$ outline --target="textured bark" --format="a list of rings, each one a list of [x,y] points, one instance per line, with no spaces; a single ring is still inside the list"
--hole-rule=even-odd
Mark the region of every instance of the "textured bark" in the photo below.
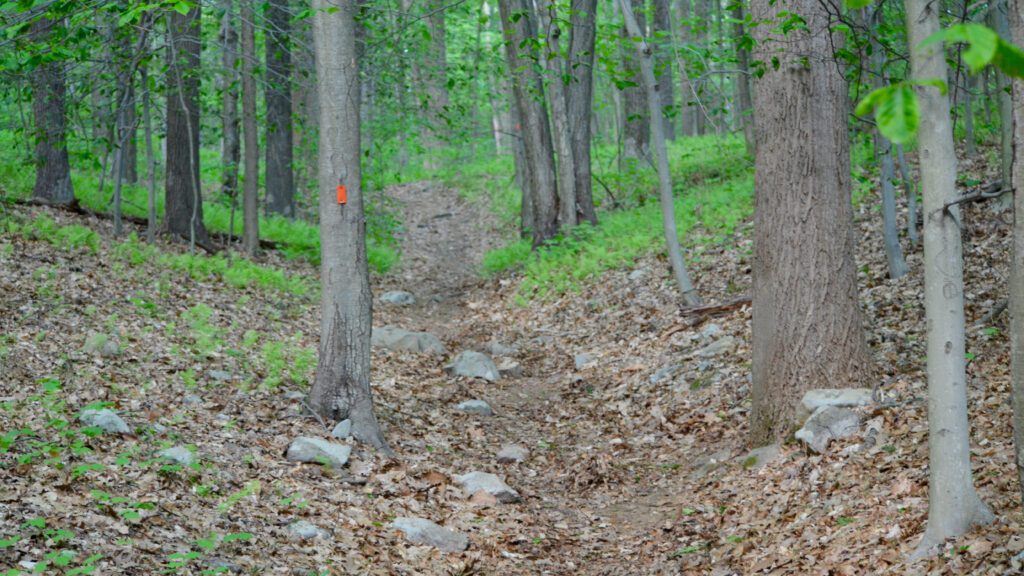
[[[319,185],[322,296],[319,359],[316,379],[310,395],[310,405],[322,416],[335,419],[350,418],[353,424],[353,436],[358,440],[386,450],[384,438],[374,412],[370,382],[372,303],[366,247],[364,210],[360,181],[359,94],[358,60],[356,56],[354,15],[357,9],[352,0],[314,0],[313,30],[320,108]],[[339,204],[336,190],[340,185],[347,188],[347,203]],[[338,7],[330,13],[327,7]]]
[[[267,214],[279,214],[293,219],[295,215],[293,163],[291,80],[291,50],[289,37],[291,33],[289,6],[288,0],[270,0],[266,6],[266,17],[269,28],[266,40],[266,56],[267,83],[265,92],[266,116],[265,207]]]
[[[70,167],[66,141],[67,124],[65,106],[66,88],[64,67],[61,61],[41,62],[32,74],[31,85],[33,93],[32,106],[35,124],[35,150],[36,176],[33,191],[33,199],[60,205],[72,204],[75,199],[70,173]],[[49,41],[51,33],[59,25],[46,18],[40,18],[31,24],[30,38],[34,43],[43,44]]]
[[[915,191],[915,185],[910,173],[910,168],[907,163],[902,145],[897,145],[896,148],[902,182],[907,203],[907,235],[913,247],[917,247],[919,243],[918,225],[918,218],[919,214],[916,189]]]
[[[670,262],[685,303],[689,306],[698,306],[702,304],[701,300],[691,281],[682,256],[675,219],[675,208],[665,139],[661,122],[656,121],[651,124],[656,154],[660,197],[663,225]],[[661,100],[658,90],[658,83],[653,72],[652,51],[643,39],[642,31],[637,22],[627,0],[620,0],[626,27],[630,35],[637,41],[633,42],[636,52],[651,117],[657,118],[661,105]]]
[[[1009,298],[1011,343],[1011,365],[1012,369],[1011,396],[1013,408],[1013,424],[1016,468],[1021,493],[1024,498],[1024,193],[1012,194],[1014,208],[1013,253],[1010,274]],[[1011,180],[1013,190],[1024,191],[1024,82],[1014,79],[1012,102],[1012,122],[1013,126]],[[1022,0],[1010,0],[1011,14],[1009,24],[1012,39],[1019,47],[1024,41],[1024,20]]]
[[[959,206],[945,208],[945,204],[956,198],[956,158],[948,97],[933,86],[917,86],[922,121],[918,135],[923,197],[924,227],[925,309],[928,327],[927,348],[929,446],[929,512],[926,532],[913,556],[924,556],[948,538],[964,534],[972,525],[989,521],[993,516],[975,492],[971,468],[965,354],[965,336],[963,264]],[[934,43],[922,48],[921,43],[939,31],[938,6],[930,0],[905,0],[909,44],[911,48],[911,79],[918,81],[946,77],[947,67],[941,44]]]
[[[693,7],[692,16],[691,41],[695,44],[698,50],[702,50],[708,46],[709,8],[708,4],[710,0],[692,0]],[[698,78],[695,82],[691,78],[695,115],[695,135],[703,135],[707,132],[708,114],[707,108],[703,101],[706,96],[704,87],[707,83],[705,78]]]
[[[209,247],[210,243],[203,223],[202,198],[200,183],[199,135],[200,125],[199,101],[200,27],[200,9],[197,4],[185,16],[173,10],[168,11],[169,44],[168,51],[166,134],[165,226],[168,232],[188,238],[191,244]]]
[[[593,198],[592,166],[591,161],[591,121],[593,114],[593,87],[596,29],[597,0],[573,0],[571,4],[570,63],[568,72],[574,78],[567,88],[567,104],[573,151],[575,197],[580,221],[585,220],[593,224],[598,223]]]
[[[255,255],[259,247],[258,190],[259,174],[259,139],[256,118],[256,86],[254,66],[255,58],[255,32],[253,4],[254,0],[241,0],[242,38],[242,68],[241,72],[244,156],[243,229],[243,250],[250,256]]]
[[[743,24],[745,17],[744,4],[738,1],[733,4],[732,10],[733,24],[733,39],[736,44],[737,66],[738,71],[735,79],[736,101],[736,112],[745,141],[747,152],[752,156],[756,155],[756,139],[754,133],[754,107],[751,88],[750,57],[748,50],[743,46],[743,40],[746,35]]]
[[[997,98],[1000,122],[1000,135],[1001,151],[1000,158],[1001,178],[1004,183],[1011,181],[1011,167],[1014,161],[1014,143],[1015,123],[1013,95],[1011,95],[1011,83],[1006,74],[996,69]],[[1009,21],[1008,2],[1001,2],[989,12],[989,20],[993,29],[1004,38],[1011,36]],[[998,210],[1007,210],[1014,206],[1013,192],[1006,192],[993,205]]]
[[[222,129],[223,133],[221,165],[222,171],[221,181],[223,194],[231,198],[233,203],[238,191],[239,164],[241,151],[238,109],[238,80],[239,76],[238,65],[238,36],[233,5],[233,0],[222,0],[221,5],[223,12],[221,23],[220,38],[222,53],[222,71],[220,88],[222,93]]]
[[[753,274],[753,331],[751,440],[759,446],[787,437],[794,425],[794,409],[806,389],[856,386],[869,376],[871,363],[861,324],[856,281],[847,119],[848,96],[846,83],[831,58],[835,38],[830,38],[824,5],[812,0],[777,1],[756,0],[750,8],[756,19],[775,19],[781,11],[793,11],[806,19],[808,31],[792,31],[785,37],[771,36],[772,25],[757,26],[757,58],[767,61],[778,56],[779,69],[768,66],[763,77],[755,82],[757,157],[755,163],[755,232]]]
[[[623,67],[626,73],[625,78],[636,85],[623,89],[623,157],[627,159],[640,159],[648,157],[650,144],[650,125],[651,117],[646,102],[638,59],[635,51],[626,40],[622,48]],[[632,10],[637,20],[638,27],[642,30],[646,29],[645,19],[643,15],[644,4],[643,0],[632,0]],[[628,31],[623,27],[621,36],[625,39],[629,37]]]
[[[146,149],[147,177],[147,226],[146,235],[148,244],[154,244],[156,239],[157,225],[157,211],[156,206],[157,202],[156,181],[156,161],[153,144],[152,114],[150,102],[150,91],[148,87],[148,62],[141,70],[141,84],[144,88],[142,98],[144,137]]]
[[[575,178],[574,158],[570,122],[576,120],[569,117],[567,107],[567,87],[563,77],[566,71],[565,62],[561,55],[560,37],[561,31],[557,24],[557,6],[555,2],[548,2],[540,7],[540,20],[543,27],[548,49],[540,51],[540,62],[548,71],[547,96],[551,116],[554,149],[557,156],[558,206],[557,227],[568,230],[578,224]]]
[[[654,10],[654,29],[657,36],[655,58],[656,71],[655,75],[658,81],[658,91],[661,99],[660,108],[665,138],[673,142],[676,138],[674,107],[675,103],[673,73],[674,54],[673,50],[671,16],[671,0],[653,0]]]
[[[430,35],[430,39],[427,52],[429,58],[427,75],[426,91],[429,99],[427,103],[427,119],[429,128],[426,146],[436,148],[443,146],[448,137],[448,113],[449,97],[447,88],[445,16],[445,0],[428,0],[427,5],[429,12],[427,19]]]
[[[680,70],[681,127],[683,136],[692,136],[697,134],[697,115],[699,109],[695,102],[694,90],[691,81],[686,58],[679,58],[678,63]],[[685,46],[693,41],[693,31],[690,23],[693,16],[692,0],[678,0],[677,8],[679,25],[678,27],[679,43]]]

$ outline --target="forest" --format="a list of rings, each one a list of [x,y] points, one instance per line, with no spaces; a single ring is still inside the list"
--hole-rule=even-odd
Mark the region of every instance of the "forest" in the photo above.
[[[1024,3],[1020,0],[264,0],[0,0],[0,576],[115,574],[698,575],[1021,574],[1024,567],[1024,217],[1024,75]]]

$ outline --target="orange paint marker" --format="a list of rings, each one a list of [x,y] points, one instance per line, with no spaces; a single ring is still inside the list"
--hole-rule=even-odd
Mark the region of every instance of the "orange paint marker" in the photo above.
[[[347,190],[345,185],[337,185],[337,201],[339,205],[343,205],[347,203]]]

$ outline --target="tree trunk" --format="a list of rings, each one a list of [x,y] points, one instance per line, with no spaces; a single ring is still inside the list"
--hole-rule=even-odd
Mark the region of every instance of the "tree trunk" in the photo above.
[[[965,359],[965,335],[963,265],[959,207],[945,208],[946,203],[956,198],[956,159],[948,98],[936,86],[915,87],[919,99],[922,120],[918,138],[922,170],[924,225],[925,310],[928,326],[927,358],[929,441],[929,513],[926,532],[913,556],[922,557],[948,538],[964,534],[973,524],[991,521],[992,515],[975,492],[971,468]],[[932,43],[923,49],[920,44],[940,30],[937,6],[929,0],[905,0],[909,44],[911,48],[911,80],[920,81],[947,77],[947,67],[941,43]]]
[[[995,69],[997,88],[997,98],[1000,122],[1001,163],[1000,164],[1002,181],[1006,183],[1011,181],[1011,172],[1014,159],[1014,134],[1015,128],[1014,105],[1010,81],[1007,75]],[[1011,34],[1009,22],[1008,2],[1000,2],[989,14],[989,20],[994,30],[1004,38],[1008,38]],[[1013,192],[1008,192],[1001,195],[993,205],[997,211],[1007,210],[1014,206]]]
[[[693,136],[697,134],[697,115],[699,109],[695,102],[694,87],[690,80],[690,76],[687,57],[678,58],[680,77],[681,117],[682,135],[687,136]],[[691,0],[678,0],[677,8],[679,24],[679,42],[686,48],[694,39],[691,23],[694,13]]]
[[[567,86],[563,77],[566,73],[566,67],[561,56],[560,36],[561,31],[557,24],[557,6],[554,1],[540,7],[540,17],[547,43],[547,49],[539,51],[541,64],[549,71],[547,98],[550,108],[554,146],[557,157],[557,179],[561,184],[558,188],[558,216],[557,227],[567,230],[578,225],[576,191],[574,184],[575,176],[574,159],[570,121],[567,108]]]
[[[223,17],[221,22],[220,37],[222,52],[222,64],[223,68],[221,77],[223,138],[222,143],[222,193],[231,199],[233,205],[239,189],[238,185],[240,154],[241,154],[239,133],[238,100],[238,34],[235,22],[233,0],[222,0]]]
[[[1010,271],[1009,293],[1012,373],[1011,392],[1016,469],[1021,492],[1024,497],[1024,192],[1010,195],[1014,204],[1013,255]],[[1012,117],[1013,135],[1017,143],[1024,143],[1024,81],[1015,80],[1013,85],[1012,106]],[[1020,0],[1010,0],[1009,26],[1013,42],[1019,46],[1024,40],[1024,17]],[[1012,147],[1011,181],[1013,190],[1024,191],[1024,144],[1019,144]]]
[[[849,102],[846,83],[831,57],[834,38],[830,36],[825,6],[813,0],[796,0],[783,5],[770,0],[755,0],[750,11],[770,21],[788,10],[804,17],[808,29],[776,37],[767,26],[756,26],[758,60],[780,59],[778,68],[769,65],[755,85],[757,153],[755,164],[755,217],[753,279],[751,441],[757,446],[784,439],[793,431],[796,405],[807,389],[857,385],[871,374],[871,363],[862,329],[856,281],[847,119]]]
[[[912,246],[916,248],[919,243],[919,238],[917,225],[919,212],[917,205],[917,195],[914,183],[910,173],[910,169],[905,156],[902,144],[896,146],[897,154],[897,158],[907,203],[907,234]]]
[[[691,40],[695,45],[697,49],[703,52],[708,46],[709,8],[708,3],[712,0],[692,0],[693,7],[692,16]],[[691,82],[695,111],[695,135],[702,135],[706,134],[709,117],[709,112],[705,104],[707,79],[700,76],[696,82]]]
[[[60,60],[40,63],[32,74],[31,85],[33,93],[32,106],[35,123],[35,149],[36,175],[32,198],[40,201],[60,205],[69,205],[75,201],[73,185],[71,180],[69,158],[66,143],[66,119],[65,104],[66,90],[64,65]],[[58,24],[42,16],[30,25],[30,37],[32,42],[45,45],[49,40],[51,32]]]
[[[750,57],[749,52],[745,47],[744,39],[746,35],[743,23],[745,17],[744,4],[738,1],[733,4],[733,33],[736,46],[737,61],[736,88],[736,111],[744,137],[747,152],[752,156],[756,156],[756,141],[754,133],[754,107],[751,90]]]
[[[322,297],[319,358],[316,380],[310,394],[310,406],[322,416],[334,419],[351,419],[355,439],[387,451],[384,438],[374,412],[370,381],[372,306],[366,246],[364,210],[360,181],[359,100],[358,62],[356,56],[354,15],[357,9],[352,0],[314,0],[313,32],[320,107],[319,185]]]
[[[147,242],[151,245],[155,243],[157,227],[157,212],[156,205],[157,201],[156,182],[156,163],[153,145],[152,114],[150,100],[151,99],[148,80],[148,72],[149,62],[143,64],[141,71],[141,84],[143,88],[142,102],[143,112],[144,137],[146,149],[147,175],[147,227],[146,232]]]
[[[267,214],[279,214],[292,219],[295,215],[292,136],[291,67],[290,38],[291,30],[288,0],[272,0],[266,4],[266,17],[269,28],[266,40],[266,59],[267,81],[265,92],[266,114],[265,207]]]
[[[243,236],[243,251],[251,257],[258,253],[259,243],[258,185],[259,181],[259,138],[256,117],[256,86],[254,66],[255,58],[255,32],[253,4],[254,0],[241,0],[242,36],[242,105],[244,148]]]
[[[139,121],[136,108],[135,81],[135,73],[134,68],[127,80],[125,99],[123,106],[124,135],[122,139],[123,154],[121,160],[121,174],[124,182],[135,185],[138,181],[138,157],[137,132]]]
[[[571,5],[571,19],[569,65],[567,72],[573,76],[573,81],[567,86],[567,103],[573,154],[575,197],[580,221],[584,220],[596,225],[597,219],[593,196],[591,152],[591,119],[593,115],[593,87],[596,29],[597,0],[572,0]],[[570,182],[562,182],[563,186],[569,186]]]
[[[673,40],[671,20],[671,0],[653,0],[654,8],[654,29],[657,37],[654,43],[656,47],[656,77],[658,81],[658,91],[661,99],[659,116],[662,117],[665,139],[673,142],[676,138],[674,109],[675,105],[673,71],[674,59]]]
[[[639,65],[635,51],[629,46],[627,40],[622,48],[623,66],[626,80],[634,84],[622,90],[624,106],[623,117],[623,157],[627,159],[643,159],[648,157],[650,144],[651,118],[646,102]],[[632,0],[633,4],[631,8],[637,21],[639,29],[644,30],[646,26],[643,13],[644,7],[644,0]],[[629,32],[623,26],[622,37],[626,40],[629,36]]]
[[[675,208],[665,139],[662,122],[654,121],[651,125],[656,153],[659,178],[659,188],[663,225],[670,262],[685,303],[689,306],[699,306],[702,302],[690,279],[685,264],[679,242],[675,219]],[[646,95],[649,111],[652,118],[657,118],[661,107],[661,98],[658,92],[658,84],[653,73],[652,51],[643,39],[642,31],[627,0],[620,0],[626,27],[629,34],[633,37],[636,54]]]

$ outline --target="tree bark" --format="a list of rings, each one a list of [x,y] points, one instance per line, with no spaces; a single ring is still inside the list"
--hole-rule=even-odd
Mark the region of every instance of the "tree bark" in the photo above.
[[[311,407],[322,416],[335,419],[351,418],[353,435],[358,440],[387,451],[387,447],[374,411],[370,382],[372,303],[366,247],[364,210],[360,181],[359,100],[358,60],[356,56],[354,15],[357,8],[352,0],[314,0],[313,32],[320,107],[319,185],[322,298],[318,371],[310,397]]]
[[[593,114],[593,86],[595,50],[597,0],[572,0],[571,5],[571,21],[569,63],[567,73],[572,75],[574,80],[567,86],[567,103],[573,154],[575,197],[580,221],[584,220],[596,225],[597,219],[593,196],[591,152],[591,121]],[[568,186],[569,182],[563,182],[563,186]]]
[[[70,167],[66,141],[66,131],[67,127],[65,106],[66,88],[64,65],[61,61],[42,61],[32,74],[31,85],[33,93],[32,106],[35,124],[35,151],[36,175],[33,191],[33,199],[59,205],[69,205],[75,201],[74,190],[70,175]],[[59,25],[43,16],[31,24],[29,35],[32,42],[44,45],[48,42],[52,32]]]
[[[266,6],[266,17],[269,28],[266,40],[266,59],[267,81],[265,93],[266,115],[265,204],[266,214],[279,214],[292,219],[295,215],[293,163],[291,80],[291,51],[290,42],[291,26],[288,0],[270,0]]]
[[[220,31],[220,39],[222,51],[222,72],[220,85],[222,96],[222,128],[223,132],[221,165],[222,169],[222,193],[231,199],[233,205],[239,189],[238,183],[241,146],[239,134],[240,130],[238,111],[238,80],[239,76],[238,39],[233,0],[222,0],[221,5],[223,12]]]
[[[831,56],[835,38],[831,37],[824,5],[812,0],[778,3],[771,0],[754,0],[750,12],[771,23],[786,10],[803,16],[808,27],[782,37],[773,35],[771,25],[756,26],[758,60],[780,59],[778,68],[770,66],[755,84],[757,155],[755,162],[755,216],[753,280],[751,441],[758,446],[783,439],[793,431],[796,405],[807,389],[857,385],[870,375],[870,359],[862,330],[856,281],[849,155],[847,86]]]
[[[255,256],[259,247],[259,224],[258,201],[259,166],[259,138],[256,117],[256,102],[257,96],[254,66],[255,58],[255,32],[253,0],[241,0],[242,38],[242,70],[241,74],[242,92],[242,105],[244,148],[243,236],[243,251],[250,256]]]
[[[1000,122],[1000,142],[1001,146],[1000,165],[1001,178],[1004,183],[1011,181],[1011,173],[1014,160],[1014,143],[1015,123],[1013,95],[1011,95],[1011,83],[1007,75],[996,69],[995,73],[997,86],[997,98]],[[1011,34],[1009,23],[1008,1],[1002,1],[989,12],[989,18],[992,28],[1004,38],[1008,38]],[[1013,192],[1007,192],[998,198],[993,205],[997,211],[1007,210],[1014,206]]]
[[[148,80],[148,63],[145,63],[141,71],[141,84],[143,88],[142,102],[143,112],[144,137],[146,149],[147,175],[147,224],[146,235],[148,244],[154,244],[156,239],[157,225],[157,212],[156,205],[157,201],[156,182],[156,162],[153,144],[152,113],[150,103],[151,99]]]
[[[691,136],[697,135],[697,116],[700,110],[695,101],[694,88],[690,80],[687,58],[683,57],[678,59],[680,77],[681,119],[682,135]],[[685,48],[692,42],[694,37],[691,23],[694,13],[691,0],[678,0],[677,8],[680,24],[678,28],[679,41]]]
[[[1013,253],[1010,271],[1009,286],[1012,379],[1011,384],[1011,398],[1013,409],[1013,428],[1015,452],[1015,461],[1020,490],[1024,499],[1024,82],[1018,79],[1013,81],[1012,110],[1013,139],[1016,143],[1012,147],[1011,181],[1013,190],[1022,191],[1011,195],[1014,205]],[[1019,0],[1010,0],[1009,27],[1012,41],[1019,46],[1024,40],[1024,16],[1021,11],[1024,7]]]
[[[561,53],[560,39],[561,31],[557,24],[557,4],[551,0],[540,7],[540,20],[543,27],[548,49],[540,51],[540,62],[548,71],[547,96],[551,116],[554,149],[557,155],[557,179],[561,184],[558,188],[558,206],[557,227],[567,230],[578,225],[576,190],[574,183],[576,171],[574,165],[574,159],[570,121],[567,108],[567,88],[564,77],[567,72]]]
[[[915,557],[923,557],[948,538],[963,535],[973,524],[991,521],[992,515],[975,492],[971,468],[965,352],[965,336],[963,264],[959,208],[955,204],[947,209],[946,204],[956,198],[956,159],[948,97],[935,86],[916,86],[922,121],[918,135],[923,195],[924,227],[925,309],[928,327],[927,353],[929,442],[929,513],[925,535],[914,553]],[[922,42],[940,31],[937,5],[929,0],[905,0],[909,45],[911,49],[911,79],[918,82],[947,77],[947,66],[941,42],[922,47]]]
[[[657,38],[655,42],[656,50],[655,54],[656,76],[658,83],[658,91],[661,99],[659,116],[662,117],[665,139],[673,142],[676,138],[674,109],[675,105],[673,71],[674,60],[673,41],[671,18],[671,0],[653,0],[654,10],[654,28]]]
[[[745,19],[744,3],[738,1],[733,4],[733,38],[736,45],[737,62],[736,87],[736,110],[744,138],[747,152],[752,156],[756,156],[756,140],[754,132],[754,122],[753,115],[755,111],[751,90],[750,55],[744,40],[746,36],[743,23]]]
[[[656,152],[660,197],[663,225],[670,262],[685,303],[689,306],[700,306],[702,302],[689,277],[680,247],[675,219],[675,208],[665,140],[662,123],[656,120],[651,124]],[[658,118],[662,100],[658,92],[658,84],[654,75],[651,49],[643,39],[642,31],[627,0],[620,0],[626,27],[629,33],[637,41],[632,42],[635,47],[650,114],[652,118]]]
[[[919,243],[919,237],[917,225],[919,212],[917,205],[917,195],[914,183],[910,173],[910,169],[905,156],[902,144],[896,146],[897,156],[901,178],[907,203],[907,234],[912,246],[916,248]]]
[[[651,118],[646,102],[639,65],[635,51],[628,45],[629,41],[625,39],[625,44],[622,48],[623,67],[626,73],[625,79],[635,85],[622,89],[624,107],[623,116],[623,158],[628,159],[643,159],[648,157],[650,144]],[[644,4],[643,0],[632,0],[632,10],[640,30],[646,29],[645,19],[643,14]],[[628,40],[629,34],[624,25],[621,36]]]

